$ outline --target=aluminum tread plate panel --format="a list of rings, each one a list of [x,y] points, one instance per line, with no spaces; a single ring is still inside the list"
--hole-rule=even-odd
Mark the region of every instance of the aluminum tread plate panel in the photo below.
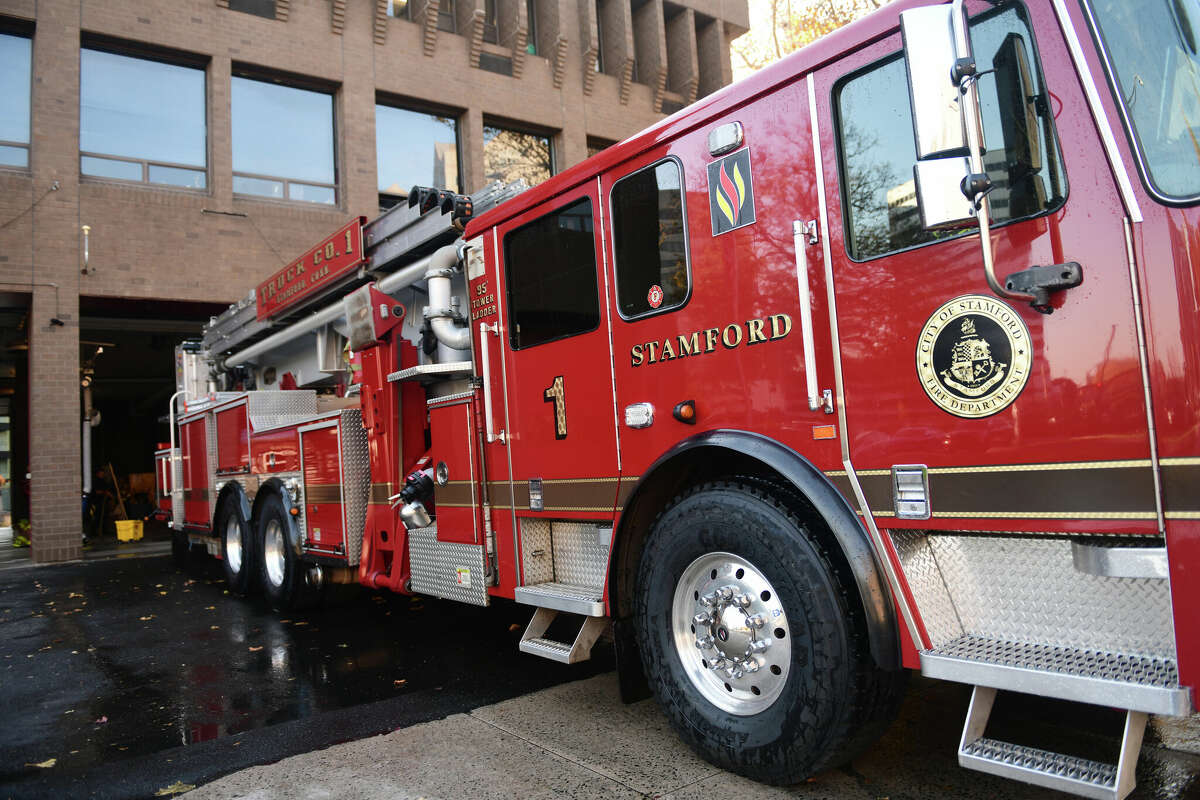
[[[527,585],[546,583],[554,581],[554,565],[551,532],[551,526],[549,520],[534,518],[520,518],[523,582]]]
[[[172,517],[172,527],[177,530],[182,530],[184,518],[183,477],[183,462],[180,447],[171,449],[172,474],[171,495]]]
[[[408,543],[411,566],[411,584],[414,592],[481,606],[489,606],[490,598],[488,593],[484,546],[480,545],[440,542],[436,539],[436,524],[427,527],[408,530]],[[469,569],[469,585],[460,584],[458,574],[459,569]]]
[[[209,513],[209,522],[210,528],[215,521],[215,512],[218,492],[216,488],[218,479],[217,474],[217,428],[214,412],[207,412],[204,417],[205,426],[209,491],[208,495]]]
[[[594,587],[598,596],[602,594],[608,562],[608,545],[601,540],[601,531],[612,527],[587,522],[551,521],[551,528],[555,580],[561,583],[575,586]]]
[[[922,674],[935,678],[1086,703],[1171,715],[1185,715],[1191,711],[1190,691],[1179,684],[1174,660],[1149,658],[1105,651],[1058,647],[992,639],[965,635],[942,647],[921,652]]]
[[[1074,569],[1071,537],[998,534],[958,535],[892,530],[890,534],[935,650],[965,634],[990,639],[1114,653],[1156,659],[1175,659],[1176,653],[1169,583],[1156,578],[1119,578],[1093,575]]]
[[[563,663],[570,663],[571,645],[542,638],[523,640],[519,643],[519,651],[543,657]]]
[[[369,451],[366,432],[361,423],[361,411],[357,409],[345,409],[340,413],[341,427],[340,434],[344,506],[344,535],[348,565],[355,566],[360,560],[365,528],[365,522],[371,487]]]
[[[311,390],[281,390],[277,391],[257,391],[247,392],[248,414],[252,430],[257,431],[301,421],[318,415],[316,392]]]

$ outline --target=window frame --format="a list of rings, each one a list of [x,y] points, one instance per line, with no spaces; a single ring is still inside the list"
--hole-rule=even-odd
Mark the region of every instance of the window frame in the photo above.
[[[77,166],[80,179],[87,182],[101,182],[212,195],[212,146],[210,109],[211,93],[210,58],[199,54],[172,50],[104,36],[84,34],[80,43],[78,74],[81,86],[79,94],[80,116],[79,123],[82,128],[82,106],[83,102],[82,83],[83,70],[82,61],[85,50],[174,67],[198,70],[202,79],[202,112],[204,128],[204,165],[200,166],[84,150],[79,141]],[[142,178],[134,179],[84,173],[82,164],[85,157],[140,165]],[[198,187],[153,181],[148,177],[153,167],[203,172],[205,185]]]
[[[626,322],[632,322],[680,310],[688,305],[693,295],[694,285],[691,263],[690,230],[688,221],[686,175],[682,159],[673,153],[667,155],[635,169],[614,180],[608,191],[608,215],[610,231],[609,245],[612,258],[614,305],[620,318]],[[666,162],[673,162],[679,171],[685,266],[687,277],[687,290],[681,302],[675,305],[653,309],[640,314],[628,316],[622,311],[620,301],[619,272],[617,268],[617,254],[615,238],[616,228],[616,219],[613,204],[613,193],[621,182],[647,170],[652,170]]]
[[[343,171],[340,166],[341,150],[339,146],[338,106],[340,86],[317,79],[291,73],[259,70],[249,65],[234,62],[229,81],[230,99],[230,141],[231,153],[230,170],[231,186],[238,177],[279,182],[283,184],[284,193],[283,197],[232,191],[233,199],[262,201],[295,205],[307,208],[323,208],[342,209],[344,192],[340,184]],[[233,135],[233,110],[232,105],[233,81],[237,78],[329,96],[331,130],[333,182],[328,184],[303,179],[241,171],[234,168],[232,159]],[[332,203],[289,198],[288,194],[291,183],[333,190],[334,198]]]
[[[1079,0],[1098,57],[1103,67],[1104,76],[1112,101],[1119,113],[1123,131],[1144,188],[1151,197],[1160,203],[1174,207],[1188,207],[1196,205],[1200,198],[1200,191],[1189,195],[1173,195],[1159,189],[1155,182],[1140,138],[1137,134],[1131,115],[1119,86],[1116,69],[1090,0]],[[1089,71],[1084,77],[1095,82]]]
[[[887,54],[836,79],[831,86],[829,97],[835,149],[837,158],[838,192],[842,225],[842,248],[851,263],[865,263],[978,234],[978,226],[972,226],[956,231],[949,231],[928,241],[860,258],[852,255],[849,244],[852,238],[848,203],[845,189],[847,185],[845,152],[842,143],[842,115],[840,105],[840,93],[847,84],[897,59],[903,62],[904,54],[902,49]],[[1034,30],[1028,8],[1022,0],[1002,0],[1001,4],[988,9],[968,19],[968,32],[977,23],[1011,8],[1018,8],[1028,26],[1029,34],[1028,40],[1034,69],[1048,95],[1052,90],[1046,78],[1038,45],[1038,32]],[[1063,156],[1058,125],[1054,124],[1055,144],[1064,181],[1064,191],[1061,203],[1032,214],[989,223],[991,230],[1036,219],[1057,212],[1066,206],[1070,199],[1070,176]],[[910,135],[913,139],[915,153],[915,134],[910,123]]]
[[[33,66],[34,54],[33,50],[35,29],[32,23],[27,24],[20,20],[0,16],[0,34],[28,40],[29,44],[29,83],[26,96],[27,103],[28,123],[25,143],[0,139],[0,146],[23,149],[26,157],[26,166],[0,164],[0,170],[25,174],[32,172],[32,145],[33,111],[32,107],[34,78]]]
[[[514,353],[594,332],[600,329],[604,323],[604,299],[601,294],[598,260],[596,253],[597,231],[596,207],[598,200],[591,191],[586,191],[578,196],[571,198],[547,211],[538,214],[528,221],[514,227],[504,233],[500,244],[504,260],[504,281],[506,318],[509,332],[508,341],[509,349]],[[513,263],[509,256],[509,239],[512,235],[532,226],[546,218],[560,213],[565,209],[586,201],[591,207],[592,227],[592,253],[593,277],[595,284],[596,316],[597,321],[595,326],[540,341],[534,344],[514,345],[513,338],[517,325],[513,312],[511,270],[509,266]]]

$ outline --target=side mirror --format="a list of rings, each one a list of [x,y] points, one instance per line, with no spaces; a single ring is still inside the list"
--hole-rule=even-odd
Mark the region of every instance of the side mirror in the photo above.
[[[958,85],[959,59],[954,27],[954,13],[963,13],[950,3],[909,9],[899,14],[918,162],[914,168],[914,182],[923,227],[927,230],[957,229],[978,224],[977,212],[962,188],[972,173],[969,160],[970,142],[964,108],[968,107]]]
[[[963,155],[967,153],[968,143],[959,90],[952,77],[957,59],[952,21],[952,7],[947,4],[911,8],[900,14],[900,19],[918,161],[948,155]]]

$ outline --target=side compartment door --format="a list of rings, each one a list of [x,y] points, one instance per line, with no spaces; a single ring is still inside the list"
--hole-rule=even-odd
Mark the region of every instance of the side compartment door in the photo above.
[[[517,586],[554,582],[597,589],[594,600],[602,591],[619,475],[608,308],[602,293],[605,287],[598,180],[593,180],[501,224],[494,232],[495,292],[473,281],[472,298],[493,296],[499,324],[481,346],[490,352],[493,386],[498,376],[504,382],[503,407],[492,408],[493,426],[504,425],[504,441],[485,445],[492,454],[504,447],[511,481],[492,481],[492,502],[497,512],[507,508],[518,562],[511,565]],[[502,583],[511,580],[502,568]],[[489,467],[489,478],[499,472]]]
[[[823,157],[828,185],[828,217],[849,452],[868,504],[881,526],[967,530],[1152,532],[1155,527],[1155,500],[1121,202],[1052,8],[1011,3],[992,8],[971,3],[971,40],[979,70],[986,168],[996,187],[989,196],[993,224],[990,240],[999,280],[1037,265],[1081,264],[1084,284],[1052,296],[1053,314],[1038,313],[1028,302],[998,298],[986,284],[977,228],[963,234],[927,232],[921,224],[912,171],[916,158],[900,33],[895,32],[815,74]],[[893,467],[903,467],[916,489],[927,467],[928,490],[910,505],[895,497]]]

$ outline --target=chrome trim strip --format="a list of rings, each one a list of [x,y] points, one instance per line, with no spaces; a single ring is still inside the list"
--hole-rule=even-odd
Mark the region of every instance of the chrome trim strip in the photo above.
[[[1064,673],[1059,673],[978,661],[952,656],[941,655],[931,651],[921,651],[921,675],[956,682],[1097,705],[1176,716],[1185,716],[1191,713],[1192,707],[1189,689],[1182,686],[1167,688]]]
[[[842,462],[868,532],[871,545],[880,564],[913,643],[919,648],[924,645],[912,609],[900,587],[899,580],[871,511],[866,503],[865,496],[851,462],[849,450],[839,330],[829,231],[826,191],[820,147],[820,135],[813,73],[807,75],[810,117],[814,146],[814,169],[820,221],[831,337],[831,353],[833,365]]]
[[[599,216],[600,230],[595,233],[601,244],[601,258],[600,269],[604,279],[604,299],[606,308],[608,340],[610,359],[610,378],[612,385],[612,394],[617,473],[620,474],[622,462],[620,440],[620,429],[615,379],[615,354],[613,334],[613,308],[609,283],[609,276],[607,246],[607,232],[605,228],[605,220],[601,178],[597,175],[596,182],[597,197],[595,206]],[[615,256],[612,268],[615,270]],[[689,284],[691,279],[689,266]],[[682,166],[680,170],[682,177]]]
[[[1151,466],[1154,484],[1156,518],[1159,532],[1165,535],[1165,528],[1163,507],[1161,467],[1158,456],[1156,422],[1152,401],[1148,352],[1146,341],[1143,306],[1141,301],[1137,267],[1133,245],[1131,221],[1127,217],[1123,222],[1127,262],[1131,286],[1135,327],[1137,339],[1147,423]]]
[[[508,401],[507,365],[508,359],[505,353],[504,345],[507,329],[505,319],[506,303],[497,301],[497,321],[500,343],[500,362],[505,418],[505,425],[510,437],[516,435],[512,429]],[[519,541],[519,532],[514,501],[508,510],[513,538],[513,556],[515,580],[514,586],[522,585],[521,567],[521,551]],[[500,252],[497,226],[492,226],[493,248],[493,264],[496,271],[493,285],[500,288]],[[515,486],[512,462],[512,447],[504,447],[504,457],[507,462],[507,478],[509,485],[510,497],[515,497]]]
[[[1133,223],[1142,223],[1143,217],[1126,168],[1121,158],[1113,130],[1104,110],[1097,86],[1086,60],[1080,40],[1069,15],[1064,0],[1053,0],[1055,11],[1096,125],[1107,157],[1128,215]]]

